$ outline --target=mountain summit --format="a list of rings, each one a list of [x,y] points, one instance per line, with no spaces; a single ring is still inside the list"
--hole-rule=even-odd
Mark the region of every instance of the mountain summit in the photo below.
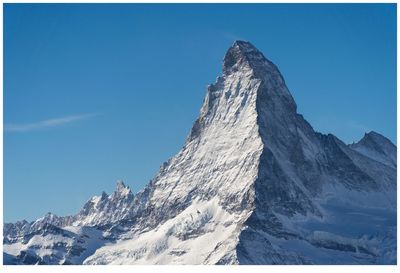
[[[249,68],[256,69],[262,67],[267,61],[263,54],[254,47],[251,43],[243,41],[236,41],[230,48],[227,52],[224,58],[223,63],[223,72],[225,76],[243,69],[246,65]]]
[[[5,262],[19,264],[41,263],[46,264],[236,264],[396,264],[396,147],[386,138],[376,133],[368,133],[359,143],[347,145],[331,134],[325,135],[314,131],[310,124],[299,114],[295,103],[278,68],[249,42],[236,41],[226,53],[222,67],[223,72],[216,82],[208,86],[204,103],[183,147],[176,155],[163,164],[158,173],[143,190],[134,194],[121,181],[112,195],[105,194],[91,198],[77,215],[62,218],[46,217],[53,220],[44,228],[34,228],[34,223],[21,222],[5,225],[4,238]]]

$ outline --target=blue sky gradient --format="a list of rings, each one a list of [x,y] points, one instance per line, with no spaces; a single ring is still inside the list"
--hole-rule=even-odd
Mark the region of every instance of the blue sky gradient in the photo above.
[[[32,220],[50,211],[58,215],[75,214],[89,198],[104,191],[113,192],[116,179],[123,179],[135,192],[141,189],[156,173],[160,165],[180,149],[200,109],[206,88],[221,72],[221,61],[228,47],[237,39],[250,41],[278,66],[298,105],[298,109],[317,131],[334,134],[348,143],[359,140],[366,131],[375,130],[396,142],[396,4],[337,4],[181,5],[140,5],[4,4],[4,221],[9,222],[23,219]]]

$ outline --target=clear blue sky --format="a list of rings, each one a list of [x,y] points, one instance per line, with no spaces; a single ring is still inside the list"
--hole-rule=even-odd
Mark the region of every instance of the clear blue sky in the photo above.
[[[207,85],[220,75],[222,57],[236,38],[250,41],[279,67],[298,105],[298,109],[316,130],[326,133],[331,132],[348,143],[359,140],[367,130],[376,130],[396,142],[396,8],[395,4],[345,5],[312,5],[308,4],[270,5],[54,5],[8,4],[4,6],[4,181],[4,216],[6,222],[23,219],[32,220],[50,211],[60,215],[75,214],[90,197],[104,191],[113,192],[116,179],[122,179],[135,191],[140,190],[156,173],[160,165],[180,149],[200,109]]]

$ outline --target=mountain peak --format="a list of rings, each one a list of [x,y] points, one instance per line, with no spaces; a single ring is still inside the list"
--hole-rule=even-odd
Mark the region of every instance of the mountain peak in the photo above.
[[[382,135],[374,131],[369,131],[371,132],[365,133],[364,137],[357,143],[364,143],[369,141],[373,141],[375,143],[379,144],[394,145],[389,139]]]
[[[46,215],[42,217],[35,221],[53,221],[59,218],[58,216],[50,212],[48,212],[45,214]]]
[[[397,156],[396,152],[397,148],[389,139],[378,133],[374,131],[369,131],[371,132],[366,133],[362,139],[356,143],[348,145],[353,149],[364,155],[372,158],[375,160],[390,166],[396,169],[397,163]]]
[[[246,67],[253,69],[257,68],[268,62],[268,61],[260,51],[253,45],[249,42],[245,41],[235,41],[233,45],[230,47],[225,55],[223,63],[223,71],[225,75],[228,75],[241,70],[241,68]]]
[[[237,40],[233,43],[232,47],[236,47],[238,48],[244,53],[248,52],[255,51],[259,52],[257,48],[252,44],[250,42],[241,40]]]
[[[129,187],[125,185],[123,181],[122,180],[118,180],[116,186],[116,190],[115,192],[120,194],[123,195],[129,195],[127,194],[131,193],[131,191]]]
[[[116,184],[117,188],[117,190],[126,188],[126,186],[122,180],[118,180]]]
[[[369,131],[371,132],[365,133],[365,136],[363,137],[370,137],[374,139],[385,139],[387,138],[382,135],[374,131]]]

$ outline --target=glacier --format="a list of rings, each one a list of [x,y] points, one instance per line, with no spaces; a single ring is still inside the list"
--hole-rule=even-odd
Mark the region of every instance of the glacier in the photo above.
[[[133,193],[122,181],[118,181],[116,189],[111,195],[103,193],[90,199],[76,215],[59,217],[50,213],[33,222],[22,221],[4,224],[3,255],[5,264],[247,264],[397,264],[396,178],[397,164],[397,147],[378,132],[368,132],[359,142],[347,145],[334,135],[317,133],[297,110],[297,106],[278,68],[248,41],[236,41],[228,50],[222,63],[222,74],[208,87],[202,108],[181,150],[161,166],[160,170],[143,190]]]

